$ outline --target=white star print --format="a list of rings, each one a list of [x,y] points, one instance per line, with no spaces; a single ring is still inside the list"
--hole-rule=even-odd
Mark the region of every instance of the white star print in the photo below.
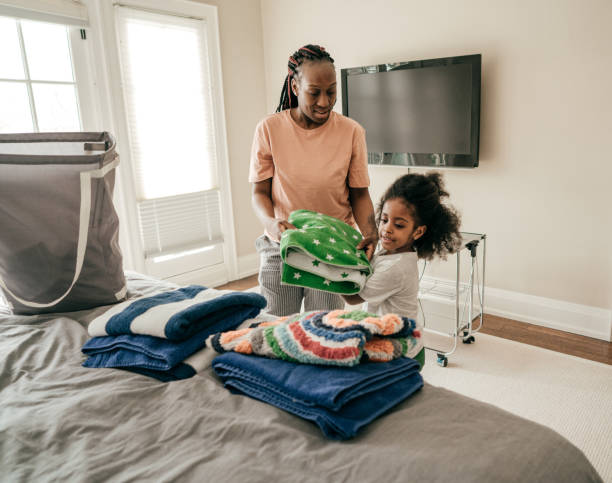
[[[294,277],[295,279],[299,279],[301,278],[301,274],[299,272],[295,272],[297,273],[294,273]]]
[[[358,239],[358,236],[357,235],[353,235],[354,240],[355,239]]]
[[[336,243],[336,241],[333,237],[328,240],[332,243]]]
[[[318,246],[320,243],[321,242],[317,239],[316,239],[312,241],[314,242],[313,243]]]
[[[326,259],[331,260],[329,261],[333,260],[334,257],[330,254],[327,254],[326,257]]]
[[[326,285],[330,285],[331,281],[326,279],[323,283]]]
[[[349,250],[345,249],[343,249],[343,252],[346,254],[350,254]]]

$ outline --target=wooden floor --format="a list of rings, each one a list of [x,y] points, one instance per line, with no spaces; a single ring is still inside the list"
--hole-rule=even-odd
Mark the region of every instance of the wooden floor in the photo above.
[[[487,334],[512,340],[603,363],[612,365],[612,343],[597,339],[526,323],[512,320],[492,315],[485,314],[482,328],[480,332]],[[219,289],[244,290],[258,285],[258,274],[217,287]]]
[[[481,332],[492,335],[528,344],[587,359],[612,365],[612,343],[597,339],[531,324],[512,320],[496,316],[485,314]]]
[[[216,289],[233,290],[245,290],[253,287],[258,285],[258,274],[254,274],[254,275],[238,280],[233,281],[228,283],[224,285],[215,287]]]

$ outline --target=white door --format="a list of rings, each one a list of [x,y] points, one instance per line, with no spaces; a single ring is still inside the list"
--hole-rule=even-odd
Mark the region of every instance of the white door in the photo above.
[[[93,26],[100,36],[100,53],[107,67],[108,85],[108,101],[122,159],[122,190],[127,208],[128,240],[133,258],[134,269],[158,277],[185,283],[219,284],[235,277],[236,260],[224,118],[216,7],[192,2],[141,0],[124,1],[120,5],[105,0],[89,3]]]

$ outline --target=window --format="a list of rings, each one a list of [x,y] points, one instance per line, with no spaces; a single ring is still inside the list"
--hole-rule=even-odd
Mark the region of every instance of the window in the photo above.
[[[80,131],[82,127],[78,101],[77,88],[72,63],[69,27],[65,25],[4,17],[0,17],[0,106],[0,132]]]
[[[130,247],[134,270],[181,283],[200,283],[211,286],[236,277],[236,261],[225,131],[216,7],[197,2],[170,0],[124,0],[120,3],[105,0],[88,3],[92,28],[100,32],[99,47],[95,55],[107,66],[108,87],[102,102],[109,107],[122,161],[120,167],[126,211],[123,225],[129,232],[126,237]]]
[[[217,13],[216,7],[197,2],[181,0],[122,0],[120,4],[112,0],[55,0],[48,2],[33,0],[2,0],[0,6],[0,132],[107,130],[115,136],[121,160],[115,190],[116,205],[121,221],[120,241],[126,268],[182,283],[199,283],[212,286],[236,277],[236,259],[225,129]]]

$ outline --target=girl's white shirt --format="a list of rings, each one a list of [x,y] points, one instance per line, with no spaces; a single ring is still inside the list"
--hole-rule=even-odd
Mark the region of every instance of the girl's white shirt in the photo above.
[[[394,313],[398,315],[408,317],[416,320],[418,312],[418,291],[419,283],[418,262],[417,252],[406,252],[387,255],[382,251],[376,253],[371,262],[373,273],[367,280],[365,286],[358,295],[367,302],[365,311],[382,315],[388,313]]]

